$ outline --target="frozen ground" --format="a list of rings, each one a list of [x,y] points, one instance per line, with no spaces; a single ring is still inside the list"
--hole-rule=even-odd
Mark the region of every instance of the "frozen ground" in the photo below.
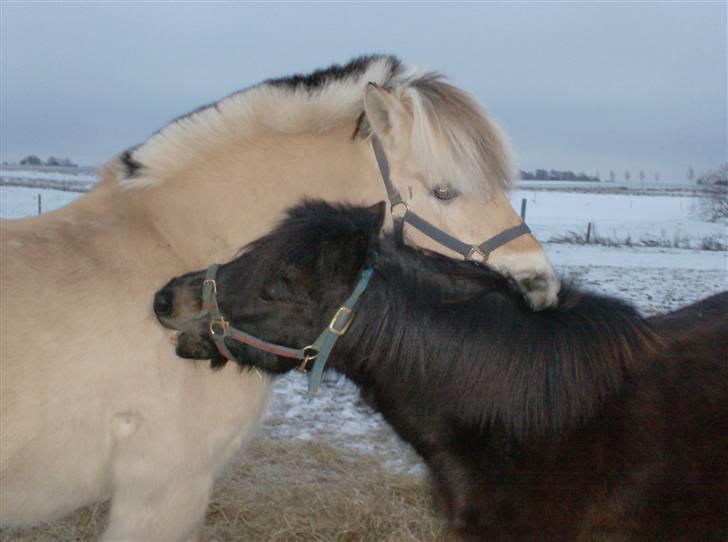
[[[544,243],[545,249],[563,279],[629,300],[647,314],[670,310],[728,288],[727,252],[667,248],[590,246]],[[421,474],[425,468],[407,445],[401,442],[379,415],[373,412],[360,400],[355,387],[343,379],[328,377],[315,398],[309,402],[306,395],[306,381],[303,375],[293,373],[277,379],[271,408],[260,431],[264,436],[274,439],[299,439],[325,441],[335,446],[381,454],[392,469]],[[519,208],[521,196],[528,198],[527,220],[541,240],[569,228],[585,227],[587,221],[595,221],[598,229],[673,236],[680,231],[696,239],[707,233],[726,236],[725,225],[701,222],[696,216],[696,198],[688,196],[648,196],[520,191],[513,194],[514,207]],[[0,190],[0,217],[16,218],[37,214],[37,193],[42,193],[44,211],[58,207],[79,196],[74,193],[2,186]]]
[[[3,167],[0,171],[0,177],[49,180],[62,181],[81,181],[92,182],[96,180],[95,171],[91,168],[44,167],[26,169],[17,167]]]
[[[707,222],[701,218],[701,195],[681,193],[675,195],[626,193],[616,194],[592,192],[584,193],[549,191],[519,190],[512,193],[511,200],[514,207],[519,210],[523,197],[527,200],[526,221],[539,239],[546,242],[576,235],[585,237],[588,223],[592,223],[591,237],[620,244],[690,248],[700,248],[711,239],[723,246],[728,246],[728,224]]]
[[[4,219],[14,219],[37,215],[38,205],[38,195],[41,196],[42,211],[45,212],[59,208],[79,197],[80,193],[56,190],[52,190],[9,186],[0,186],[0,217]]]

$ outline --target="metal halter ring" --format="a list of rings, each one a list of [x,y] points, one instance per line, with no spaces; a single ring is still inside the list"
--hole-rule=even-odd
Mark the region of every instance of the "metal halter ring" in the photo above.
[[[479,247],[473,246],[469,251],[465,259],[467,260],[474,261],[480,263],[486,262],[488,259],[488,254],[484,253]]]
[[[214,317],[210,320],[209,327],[209,331],[212,336],[225,336],[227,332],[229,325],[228,323],[222,315]]]
[[[319,352],[314,346],[309,345],[302,348],[304,358],[296,369],[303,373],[307,373],[309,369],[308,365],[311,361],[315,360]]]
[[[217,294],[217,290],[216,281],[215,279],[205,279],[203,282],[203,290],[208,283],[212,285],[214,294]]]
[[[399,219],[403,218],[407,214],[408,210],[407,204],[404,201],[400,201],[393,204],[391,204],[390,213],[394,218]],[[394,210],[399,208],[403,209],[401,212],[397,211]]]

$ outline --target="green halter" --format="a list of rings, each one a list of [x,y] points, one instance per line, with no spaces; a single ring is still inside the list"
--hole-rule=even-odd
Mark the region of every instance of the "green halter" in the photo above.
[[[214,264],[207,268],[205,281],[203,283],[202,310],[197,317],[209,316],[209,331],[217,349],[225,358],[232,361],[236,359],[224,343],[226,337],[265,352],[288,358],[300,360],[299,370],[309,375],[308,393],[311,398],[318,390],[326,362],[338,339],[347,332],[353,320],[353,309],[358,300],[367,288],[373,271],[371,267],[364,268],[359,275],[359,279],[352,293],[337,310],[329,324],[311,345],[297,349],[268,342],[231,326],[220,311],[217,299],[217,291],[216,276],[219,265]],[[313,367],[308,367],[313,360]]]

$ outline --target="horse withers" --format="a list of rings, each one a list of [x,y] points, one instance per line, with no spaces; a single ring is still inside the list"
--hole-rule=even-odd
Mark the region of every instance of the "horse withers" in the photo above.
[[[158,318],[169,327],[185,322],[176,347],[181,357],[210,359],[219,368],[231,357],[242,366],[275,374],[316,365],[317,345],[337,337],[327,367],[353,380],[365,398],[423,458],[431,472],[435,497],[455,533],[466,540],[716,540],[728,534],[728,310],[709,300],[702,304],[712,312],[699,329],[674,337],[674,320],[704,312],[697,306],[657,320],[654,327],[623,301],[568,287],[561,290],[557,307],[539,312],[530,311],[514,283],[489,269],[408,247],[398,247],[390,235],[379,239],[384,207],[346,208],[311,202],[295,208],[277,229],[248,246],[242,255],[211,273],[204,270],[176,277],[156,295]]]
[[[215,475],[252,432],[266,408],[271,379],[227,368],[216,374],[180,364],[169,348],[169,334],[154,324],[150,301],[154,291],[172,275],[233,257],[238,249],[269,230],[284,209],[306,196],[373,204],[387,196],[383,170],[409,210],[450,237],[473,247],[521,223],[506,197],[515,171],[504,135],[473,98],[432,73],[408,74],[395,57],[370,56],[309,74],[267,81],[174,120],[143,143],[119,155],[103,167],[95,189],[64,208],[35,218],[1,222],[0,234],[0,526],[21,526],[51,520],[88,503],[112,499],[106,539],[179,540],[195,538],[201,524]],[[526,233],[492,251],[487,261],[519,282],[531,306],[538,309],[555,304],[558,281],[537,240]],[[402,241],[426,246],[462,258],[406,222]],[[381,148],[380,161],[372,148],[375,138]],[[401,202],[395,210],[398,218],[405,212]]]

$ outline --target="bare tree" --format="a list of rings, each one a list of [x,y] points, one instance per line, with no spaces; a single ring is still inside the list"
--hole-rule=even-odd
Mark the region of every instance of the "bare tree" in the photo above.
[[[695,173],[692,165],[690,165],[687,171],[687,180],[691,183],[692,183],[695,177]]]
[[[659,182],[660,181],[660,177],[659,172],[655,172],[654,174],[654,178],[655,182]]]
[[[639,178],[641,183],[644,183],[645,175],[645,174],[643,170],[639,170]]]
[[[702,175],[697,179],[697,183],[707,187],[701,200],[701,207],[706,218],[711,221],[715,221],[719,219],[728,217],[728,162],[714,170],[710,170]]]
[[[624,173],[624,177],[627,182],[629,182],[631,177],[630,171],[627,168]]]
[[[614,182],[616,177],[615,172],[612,170],[610,170],[609,173],[609,178],[610,182]]]

